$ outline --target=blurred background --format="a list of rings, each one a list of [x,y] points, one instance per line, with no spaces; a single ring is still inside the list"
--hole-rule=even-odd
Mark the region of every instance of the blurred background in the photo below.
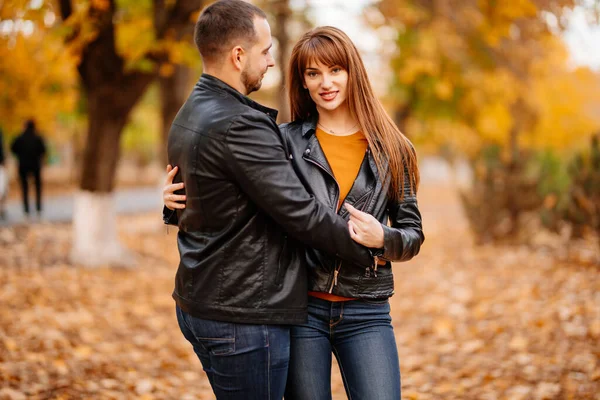
[[[478,241],[529,240],[540,225],[530,223],[534,213],[543,228],[577,238],[600,231],[600,175],[596,135],[600,130],[600,4],[593,0],[475,0],[461,1],[421,0],[343,1],[259,0],[255,3],[267,11],[272,27],[277,66],[267,75],[262,90],[252,95],[256,100],[280,110],[279,123],[290,119],[284,84],[288,54],[299,35],[314,26],[330,24],[344,29],[359,47],[376,92],[400,128],[417,146],[425,179],[456,183],[462,190],[463,203]],[[44,172],[47,193],[81,189],[110,194],[117,186],[148,186],[159,180],[165,164],[165,139],[171,122],[202,69],[192,38],[193,23],[206,1],[145,0],[141,1],[113,0],[68,1],[23,0],[0,2],[0,79],[1,95],[0,122],[6,147],[22,129],[25,121],[34,117],[48,144],[47,167]],[[8,175],[11,179],[11,199],[19,194],[14,164],[8,156]]]
[[[395,266],[396,294],[392,299],[392,311],[402,367],[404,399],[600,399],[600,0],[254,0],[270,17],[277,66],[267,73],[261,90],[252,94],[253,99],[279,110],[279,123],[289,120],[284,82],[289,53],[298,37],[313,26],[334,25],[344,30],[359,48],[377,95],[405,135],[416,145],[423,180],[418,196],[427,239],[418,258]],[[196,359],[177,329],[170,293],[178,259],[175,236],[161,228],[160,212],[166,161],[165,138],[174,117],[203,70],[192,40],[193,23],[209,0],[0,0],[0,120],[9,188],[0,233],[0,399],[113,398],[210,399],[212,393]],[[42,175],[44,183],[44,212],[37,218],[25,218],[21,205],[17,163],[9,147],[32,118],[47,147]],[[109,201],[95,209],[73,200],[83,192]],[[333,370],[334,399],[345,398],[338,367]],[[115,239],[127,250],[115,258]],[[131,266],[136,258],[139,269],[114,269],[112,265]],[[99,212],[93,223],[81,225]],[[70,257],[79,245],[79,258]],[[117,213],[133,214],[114,220]]]

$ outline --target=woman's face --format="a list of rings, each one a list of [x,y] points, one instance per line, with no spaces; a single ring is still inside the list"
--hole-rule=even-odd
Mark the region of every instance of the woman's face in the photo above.
[[[318,110],[322,110],[333,111],[346,102],[347,96],[347,90],[348,74],[346,70],[337,65],[327,66],[319,62],[312,62],[309,64],[304,73],[304,86],[309,92],[310,96],[315,103]]]

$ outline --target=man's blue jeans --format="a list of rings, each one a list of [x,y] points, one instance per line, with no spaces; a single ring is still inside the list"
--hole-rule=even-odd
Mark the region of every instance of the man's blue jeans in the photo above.
[[[307,324],[292,326],[290,364],[285,400],[320,400],[331,399],[331,379],[332,353],[336,356],[340,368],[348,399],[355,400],[399,400],[401,396],[399,361],[395,339],[391,322],[389,301],[360,301],[332,302],[309,296],[309,315]]]
[[[185,338],[189,341],[200,360],[218,400],[249,399],[263,400],[267,399],[280,400],[283,396],[288,372],[290,345],[290,327],[278,325],[260,325],[242,324],[200,319],[186,313],[177,307],[176,311],[180,328]]]

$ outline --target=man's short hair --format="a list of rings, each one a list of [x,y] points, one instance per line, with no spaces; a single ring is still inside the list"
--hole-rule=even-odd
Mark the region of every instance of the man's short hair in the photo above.
[[[254,18],[259,17],[266,18],[266,14],[259,8],[243,0],[220,0],[205,8],[201,14],[195,26],[194,38],[195,42],[204,62],[215,62],[239,40],[250,46],[254,44],[256,40],[256,33],[254,27]]]

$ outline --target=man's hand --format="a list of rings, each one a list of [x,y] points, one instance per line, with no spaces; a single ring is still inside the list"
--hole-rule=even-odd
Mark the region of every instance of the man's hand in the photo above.
[[[370,248],[384,248],[384,232],[381,223],[371,215],[361,211],[346,203],[345,206],[350,214],[350,219],[348,222],[349,231],[352,239],[356,242]]]
[[[172,210],[177,209],[184,209],[186,204],[178,202],[182,201],[186,201],[186,195],[178,195],[174,192],[184,188],[184,182],[173,184],[173,180],[178,171],[178,167],[173,168],[171,165],[167,165],[166,172],[167,170],[167,176],[163,190],[163,202],[167,208]]]

